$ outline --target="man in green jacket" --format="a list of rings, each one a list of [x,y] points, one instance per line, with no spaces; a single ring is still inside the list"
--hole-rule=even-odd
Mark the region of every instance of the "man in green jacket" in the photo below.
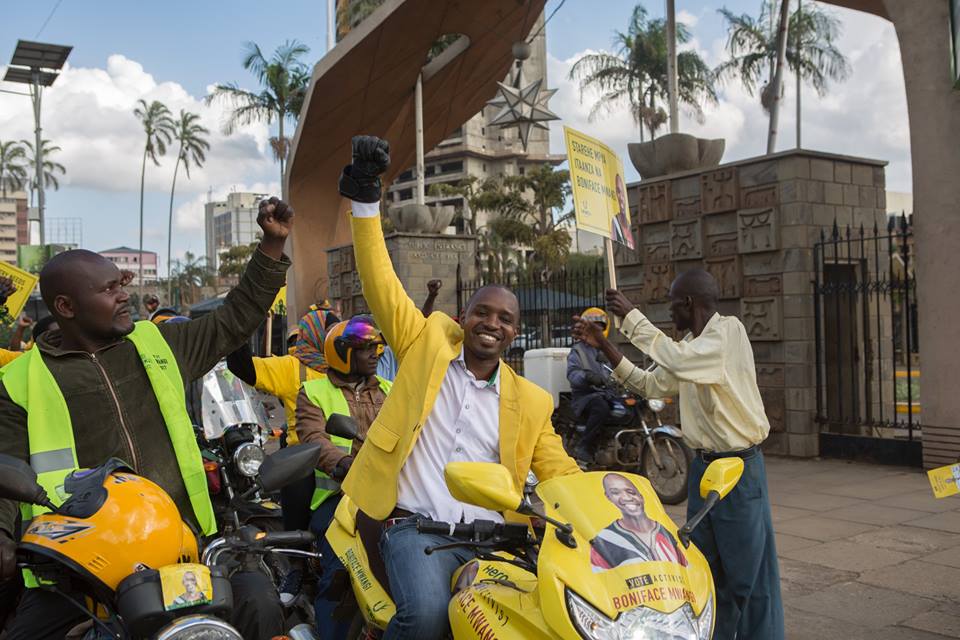
[[[241,345],[258,327],[284,282],[289,261],[283,254],[283,246],[292,226],[293,209],[277,198],[261,201],[258,220],[264,235],[237,287],[229,293],[222,308],[196,321],[135,330],[126,279],[114,264],[95,253],[80,250],[61,253],[49,262],[40,276],[41,295],[59,324],[60,331],[50,331],[37,341],[40,356],[65,402],[73,432],[75,465],[82,469],[96,466],[115,456],[127,462],[139,474],[157,483],[174,499],[184,519],[199,531],[211,529],[208,495],[198,494],[196,480],[182,472],[180,463],[189,447],[171,426],[171,416],[181,418],[180,406],[159,394],[165,375],[145,369],[143,333],[166,342],[158,351],[171,353],[184,383],[202,376],[218,361]],[[8,634],[8,640],[58,638],[83,619],[58,594],[31,588],[23,596]],[[262,638],[282,634],[282,614],[273,588],[249,574],[234,583],[235,612],[233,621],[247,638]],[[27,412],[23,407],[25,397],[37,398],[23,392],[23,378],[4,368],[0,388],[0,452],[28,461],[37,457]],[[0,579],[14,579],[17,503],[0,500]],[[154,358],[160,370],[167,364]]]

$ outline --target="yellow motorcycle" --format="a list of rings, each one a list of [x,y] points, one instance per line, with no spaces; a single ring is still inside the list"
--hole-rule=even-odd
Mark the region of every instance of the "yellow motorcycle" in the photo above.
[[[446,543],[427,549],[427,553],[454,547],[471,548],[477,555],[454,574],[448,612],[453,639],[678,640],[705,640],[712,637],[715,615],[715,592],[709,565],[700,551],[689,542],[691,532],[715,504],[735,487],[743,471],[743,461],[736,457],[711,462],[699,486],[705,506],[679,530],[665,512],[649,482],[641,476],[617,472],[593,472],[551,479],[520,492],[506,467],[491,463],[456,462],[445,468],[446,485],[457,500],[488,509],[525,516],[534,523],[476,521],[465,525],[421,520],[418,525],[420,533],[446,536]],[[373,573],[356,526],[357,507],[344,495],[326,537],[348,571],[361,616],[353,626],[349,639],[377,637],[395,613],[395,605]]]

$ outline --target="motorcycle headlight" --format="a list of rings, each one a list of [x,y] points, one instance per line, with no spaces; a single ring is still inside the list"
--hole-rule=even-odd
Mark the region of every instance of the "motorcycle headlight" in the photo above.
[[[237,448],[232,459],[239,473],[247,477],[255,477],[257,474],[261,465],[265,458],[265,454],[263,450],[253,443],[244,443]]]
[[[242,635],[226,622],[210,616],[202,615],[195,615],[178,619],[166,627],[156,636],[156,640],[243,640]]]
[[[666,404],[662,399],[649,399],[647,402],[648,408],[652,411],[656,413],[660,412],[665,408]]]
[[[614,620],[609,618],[572,591],[567,591],[567,605],[571,619],[580,635],[587,640],[709,640],[713,623],[713,603],[712,598],[708,601],[700,616],[696,617],[690,604],[685,604],[675,611],[667,614],[642,606],[622,613]]]

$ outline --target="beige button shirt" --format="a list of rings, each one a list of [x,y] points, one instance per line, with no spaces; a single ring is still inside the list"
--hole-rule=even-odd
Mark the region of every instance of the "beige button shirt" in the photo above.
[[[635,309],[626,316],[621,332],[631,343],[649,356],[659,367],[650,373],[623,359],[614,371],[615,377],[625,385],[646,397],[656,398],[679,395],[680,414],[684,438],[691,447],[719,452],[744,449],[762,442],[767,436],[770,429],[757,384],[753,353],[745,328],[736,317],[713,314],[699,337],[688,334],[680,343],[672,340],[651,323],[640,311]]]

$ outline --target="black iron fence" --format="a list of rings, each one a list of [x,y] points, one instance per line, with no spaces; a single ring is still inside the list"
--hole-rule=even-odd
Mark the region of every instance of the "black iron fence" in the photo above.
[[[916,277],[912,261],[913,241],[911,221],[905,216],[890,218],[886,229],[840,228],[835,224],[830,235],[823,232],[814,250],[816,269],[815,291],[817,419],[821,426],[821,450],[835,448],[838,442],[856,442],[861,449],[866,441],[902,461],[918,458],[921,416],[917,330]],[[822,434],[842,435],[848,438],[825,440]],[[897,441],[908,442],[907,448],[890,445]]]
[[[605,276],[602,264],[575,271],[560,270],[548,275],[512,276],[499,283],[508,286],[517,296],[520,308],[520,326],[517,336],[504,358],[518,373],[523,374],[523,356],[526,350],[553,347],[569,347],[573,344],[572,331],[572,316],[580,314],[589,307],[604,307]],[[471,296],[479,289],[488,284],[494,284],[481,279],[470,281],[462,280],[458,267],[457,280],[457,303],[458,315],[463,313]]]

